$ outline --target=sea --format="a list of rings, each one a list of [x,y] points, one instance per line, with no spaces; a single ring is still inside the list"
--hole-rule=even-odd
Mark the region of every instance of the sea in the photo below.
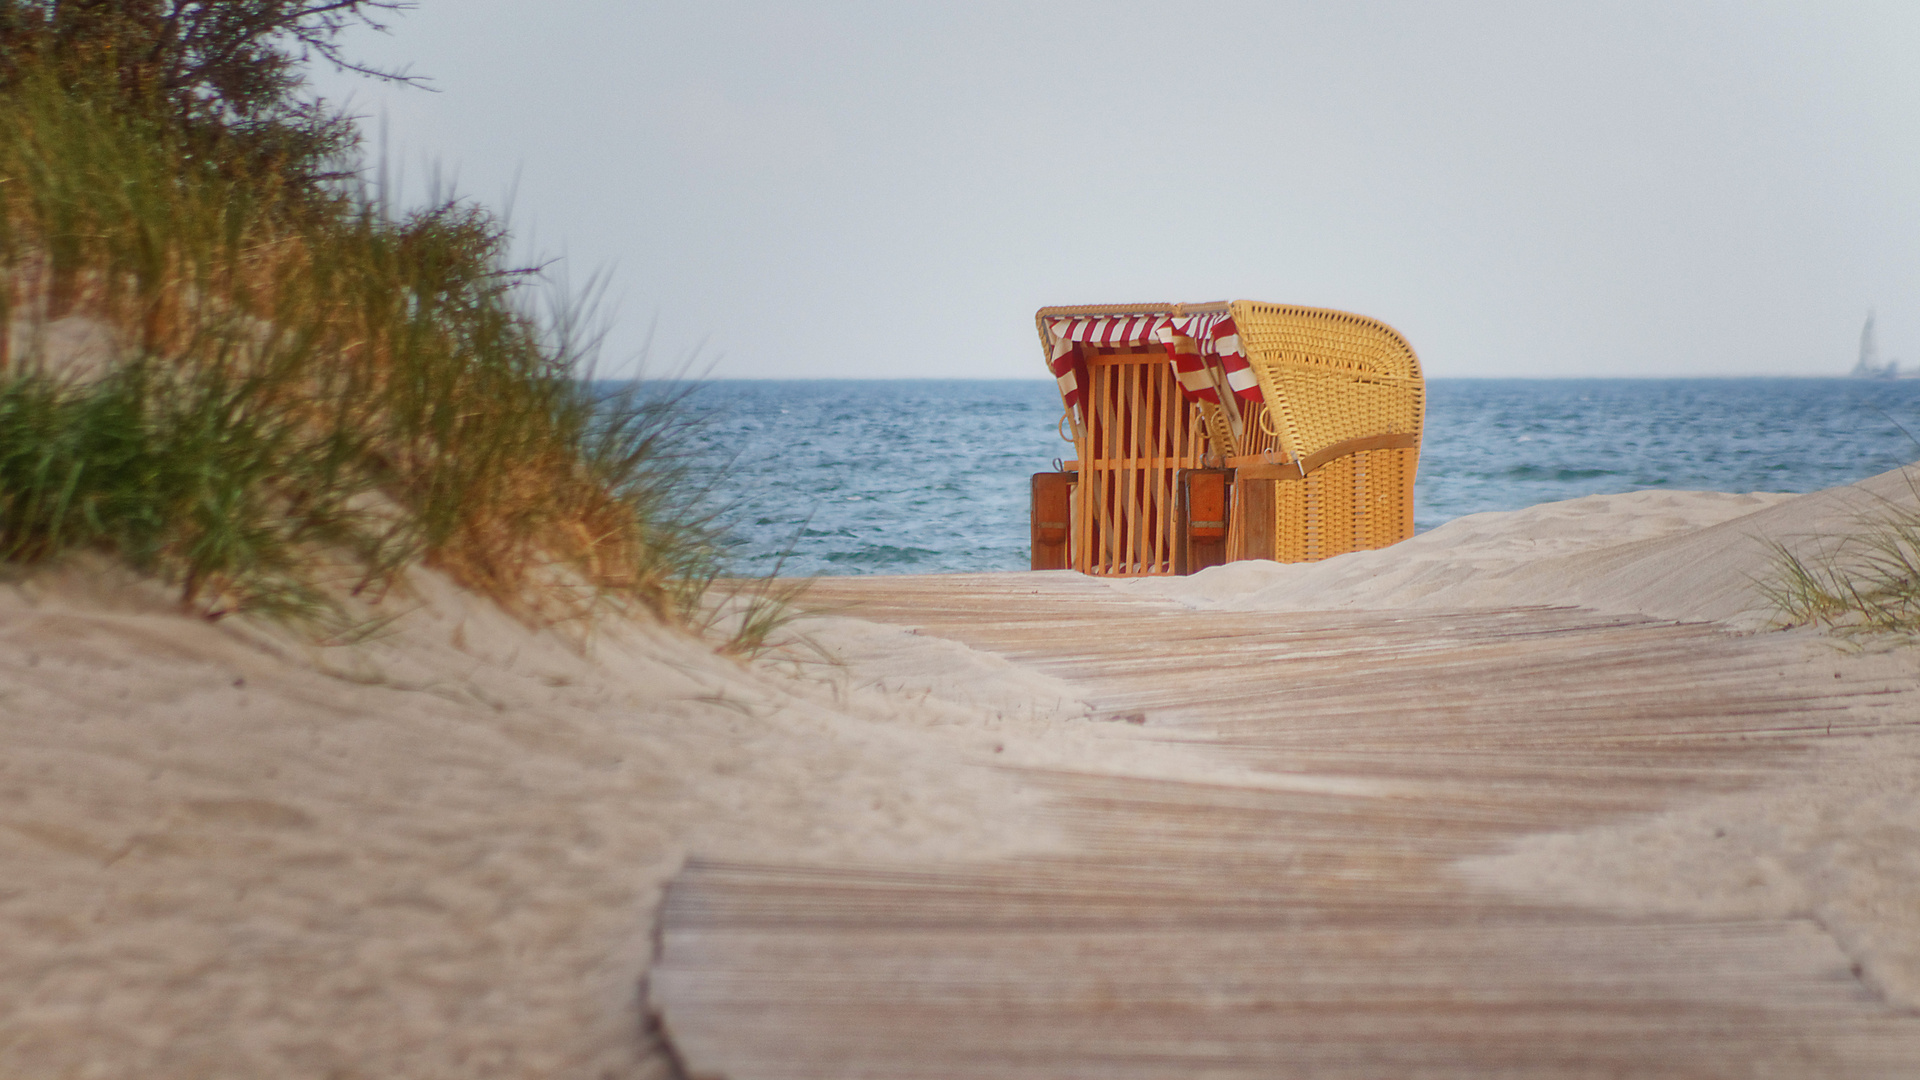
[[[1073,453],[1060,436],[1061,402],[1053,382],[1037,380],[734,381],[707,382],[686,391],[685,403],[697,419],[690,448],[731,544],[736,573],[800,576],[1022,570],[1028,567],[1029,477]],[[1721,378],[1553,380],[1431,379],[1415,499],[1416,527],[1422,532],[1461,516],[1589,495],[1649,489],[1804,492],[1853,482],[1920,458],[1920,380]]]

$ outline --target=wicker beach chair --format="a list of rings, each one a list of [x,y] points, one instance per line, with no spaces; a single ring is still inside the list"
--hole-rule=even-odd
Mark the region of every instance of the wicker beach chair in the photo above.
[[[1383,547],[1413,535],[1413,492],[1424,413],[1424,382],[1413,350],[1395,330],[1370,318],[1329,310],[1235,301],[1197,305],[1159,304],[1041,308],[1036,319],[1050,369],[1060,384],[1065,410],[1060,431],[1075,444],[1075,456],[1062,470],[1033,477],[1032,566],[1114,576],[1181,574],[1239,558],[1314,561],[1350,551]]]

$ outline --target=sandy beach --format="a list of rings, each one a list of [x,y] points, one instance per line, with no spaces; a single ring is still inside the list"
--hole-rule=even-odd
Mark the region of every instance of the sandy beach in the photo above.
[[[424,571],[382,605],[391,622],[364,642],[321,644],[269,624],[189,619],[156,586],[82,559],[0,584],[0,1076],[665,1076],[674,1073],[649,980],[663,887],[687,865],[728,863],[974,867],[1073,854],[1078,840],[1045,810],[1060,772],[1299,795],[1392,791],[1391,778],[1252,765],[1104,709],[1090,688],[1053,670],[850,608],[797,623],[806,643],[742,664],[678,633],[629,622],[535,632]],[[1236,563],[1183,579],[1089,582],[1072,587],[1191,613],[1446,612],[1543,607],[1714,625],[1831,671],[1834,687],[1914,688],[1919,670],[1908,647],[1845,648],[1817,630],[1773,631],[1754,585],[1770,571],[1771,541],[1809,552],[1887,502],[1913,504],[1907,477],[1893,474],[1811,496],[1638,491],[1463,518],[1395,547],[1307,565]],[[1890,1016],[1920,1009],[1920,737],[1882,719],[1869,735],[1836,736],[1754,783],[1574,830],[1544,830],[1452,864],[1460,880],[1532,903],[1715,919],[1811,919]],[[977,575],[980,589],[1006,594],[1065,575]]]

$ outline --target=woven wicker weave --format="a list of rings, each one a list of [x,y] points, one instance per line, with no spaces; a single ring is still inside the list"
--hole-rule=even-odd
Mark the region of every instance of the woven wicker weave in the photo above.
[[[1397,332],[1377,321],[1344,312],[1237,301],[1230,306],[1249,361],[1259,379],[1271,416],[1267,427],[1278,436],[1280,448],[1295,458],[1308,458],[1348,440],[1396,434],[1419,435],[1424,415],[1424,384],[1414,352]]]
[[[1424,383],[1416,356],[1401,335],[1379,321],[1341,311],[1236,301],[1197,305],[1156,304],[1044,308],[1036,316],[1044,349],[1052,349],[1047,320],[1064,316],[1231,313],[1263,400],[1220,407],[1181,399],[1163,354],[1151,348],[1080,348],[1091,385],[1082,387],[1083,407],[1068,415],[1077,455],[1067,468],[1078,477],[1072,502],[1071,566],[1087,574],[1127,576],[1175,573],[1180,528],[1174,497],[1180,471],[1222,464],[1235,470],[1225,557],[1312,561],[1355,550],[1382,548],[1413,535],[1413,493],[1424,414]]]

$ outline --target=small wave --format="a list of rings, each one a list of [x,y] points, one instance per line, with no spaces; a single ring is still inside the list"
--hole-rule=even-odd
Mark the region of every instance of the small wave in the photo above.
[[[1613,470],[1601,469],[1580,469],[1560,467],[1554,468],[1531,465],[1516,465],[1494,475],[1500,479],[1563,482],[1593,479],[1617,474]]]
[[[841,565],[870,566],[893,566],[924,561],[943,554],[933,549],[913,546],[870,545],[853,551],[836,551],[827,553],[824,558],[828,562]]]

